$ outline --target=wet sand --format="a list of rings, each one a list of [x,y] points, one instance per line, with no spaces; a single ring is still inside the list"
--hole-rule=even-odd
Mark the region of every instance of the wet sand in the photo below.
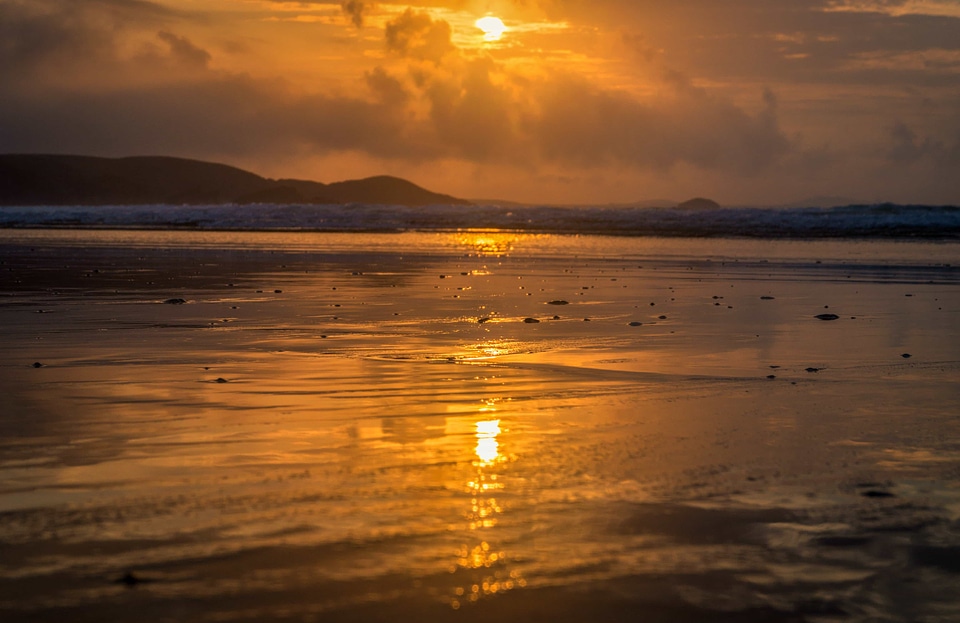
[[[960,618],[960,267],[960,243],[793,242],[448,234],[301,234],[2,230],[0,245],[0,620],[7,621],[537,621],[952,621]]]

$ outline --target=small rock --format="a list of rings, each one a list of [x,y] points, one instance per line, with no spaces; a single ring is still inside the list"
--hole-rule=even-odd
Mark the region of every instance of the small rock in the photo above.
[[[667,318],[667,316],[665,315],[661,315],[657,318],[661,320],[666,320]]]
[[[541,323],[538,319],[530,317],[523,319],[523,322],[528,324],[532,324]]]
[[[638,321],[634,321],[629,323],[629,326],[634,327],[642,326],[643,323]]]
[[[483,317],[478,320],[478,324],[483,324],[491,320],[491,317]]]
[[[838,315],[830,313],[825,313],[823,314],[819,314],[814,317],[820,320],[828,321],[840,319]]]
[[[772,296],[762,296],[761,295],[760,300],[773,300],[776,298]]]
[[[225,379],[221,377],[219,377],[214,381],[219,384],[227,383],[228,381]]]
[[[550,305],[568,305],[569,303],[568,301],[564,300],[553,300],[548,303]]]
[[[776,379],[776,376],[772,374],[766,376],[767,379]]]
[[[911,357],[912,355],[909,353],[903,353],[901,356],[902,358],[907,359]]]
[[[562,318],[558,315],[554,315],[553,318],[553,320],[559,320]]]
[[[139,584],[144,582],[145,580],[138,577],[132,572],[127,572],[115,581],[116,584],[122,584],[128,587],[133,587]]]
[[[815,373],[820,371],[821,370],[820,368],[812,367],[808,367],[804,370],[809,373]]]
[[[863,491],[861,493],[862,496],[870,498],[890,498],[896,496],[891,492],[874,489]]]
[[[164,301],[164,304],[178,305],[185,304],[187,300],[180,298],[171,298]]]
[[[34,362],[32,365],[33,368],[39,368],[44,367],[44,364],[43,364],[39,362]]]
[[[274,293],[278,294],[284,292],[280,289],[276,289],[275,288]]]

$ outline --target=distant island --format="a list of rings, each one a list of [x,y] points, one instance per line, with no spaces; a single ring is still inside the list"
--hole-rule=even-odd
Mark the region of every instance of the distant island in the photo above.
[[[677,208],[689,210],[713,210],[718,209],[722,206],[715,201],[705,198],[698,197],[683,202],[677,205]]]
[[[355,203],[418,206],[438,204],[469,205],[470,201],[429,191],[403,179],[387,176],[380,176],[328,184],[306,180],[265,178],[244,170],[223,164],[165,156],[145,156],[114,158],[68,155],[0,154],[0,205],[11,206],[46,205],[240,204],[259,203],[286,204],[346,204]]]

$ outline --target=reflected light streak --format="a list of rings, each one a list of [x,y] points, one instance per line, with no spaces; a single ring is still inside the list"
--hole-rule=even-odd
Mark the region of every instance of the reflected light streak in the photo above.
[[[499,427],[499,420],[484,421],[477,422],[476,427],[476,431],[477,444],[475,450],[476,455],[480,460],[480,464],[484,466],[493,464],[501,459],[497,437],[501,431]]]
[[[509,568],[506,554],[492,546],[489,536],[474,545],[463,544],[457,553],[456,568],[464,572],[465,583],[456,587],[449,605],[456,610],[466,603],[474,603],[485,597],[525,587],[527,583],[518,570]],[[479,460],[472,463],[476,468],[476,477],[467,483],[471,498],[470,512],[466,513],[471,531],[492,529],[497,525],[497,516],[503,512],[496,499],[490,496],[491,491],[503,489],[503,485],[498,482],[498,474],[489,472],[488,468],[505,460],[499,451],[498,437],[501,432],[500,419],[481,420],[475,423],[475,435],[477,442],[475,453]],[[495,412],[498,399],[490,399],[480,411],[484,413]]]
[[[516,234],[504,233],[495,231],[475,232],[466,231],[455,234],[458,244],[470,248],[480,256],[499,256],[511,252],[515,244],[521,238]]]

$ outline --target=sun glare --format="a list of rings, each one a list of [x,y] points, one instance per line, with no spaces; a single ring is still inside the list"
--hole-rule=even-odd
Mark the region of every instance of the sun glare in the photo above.
[[[500,40],[503,34],[507,29],[505,25],[501,19],[493,16],[487,16],[477,20],[475,23],[476,27],[483,31],[485,41],[496,41]]]

